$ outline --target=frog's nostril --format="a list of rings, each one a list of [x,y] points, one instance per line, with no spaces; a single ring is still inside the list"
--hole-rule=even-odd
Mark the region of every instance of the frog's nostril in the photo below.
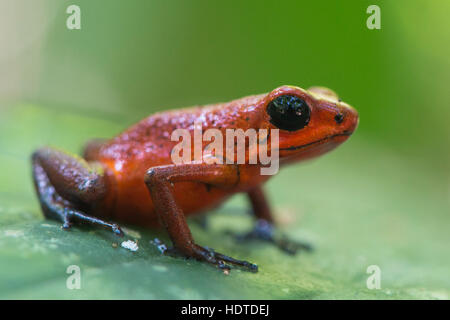
[[[334,118],[337,124],[341,124],[342,123],[344,119],[344,115],[341,113],[337,113],[339,114],[336,114]]]

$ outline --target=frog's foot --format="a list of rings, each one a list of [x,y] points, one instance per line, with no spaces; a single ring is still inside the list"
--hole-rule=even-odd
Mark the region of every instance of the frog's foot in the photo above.
[[[119,225],[114,223],[110,223],[95,217],[89,216],[79,211],[68,208],[64,208],[63,219],[63,223],[62,228],[65,230],[69,230],[74,222],[84,222],[95,225],[103,227],[109,229],[116,235],[122,237],[124,234]]]
[[[39,194],[42,208],[46,217],[52,219],[62,221],[62,230],[68,230],[76,223],[86,223],[112,230],[115,235],[120,236],[124,235],[119,225],[107,222],[98,218],[88,215],[79,210],[70,207],[60,196],[56,194],[53,188],[48,189]]]
[[[286,236],[276,235],[275,229],[273,225],[266,221],[261,219],[256,222],[254,227],[251,231],[241,234],[231,233],[233,232],[227,232],[234,236],[237,241],[242,242],[257,240],[263,241],[271,243],[277,247],[281,250],[291,255],[295,255],[299,250],[312,251],[313,247],[309,244],[288,239]]]
[[[194,258],[200,261],[206,262],[220,269],[225,273],[229,273],[231,269],[231,265],[241,268],[247,271],[254,272],[258,272],[258,265],[242,260],[238,260],[233,258],[214,251],[214,249],[193,244],[190,246],[189,250],[181,250],[174,247],[168,247],[158,239],[155,239],[153,242],[157,247],[160,252],[166,255],[177,257],[183,256],[189,258]]]

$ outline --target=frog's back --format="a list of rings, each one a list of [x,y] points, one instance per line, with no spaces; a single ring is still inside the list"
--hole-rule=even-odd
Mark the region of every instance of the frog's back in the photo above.
[[[145,119],[134,125],[116,137],[107,142],[100,150],[99,157],[102,162],[120,162],[124,164],[140,162],[147,167],[158,165],[170,164],[171,160],[170,156],[172,148],[178,143],[170,139],[172,132],[178,128],[189,128],[195,120],[196,109],[190,112],[177,115],[175,111],[172,116],[169,112],[155,114]]]
[[[252,96],[224,104],[210,105],[157,113],[146,118],[131,127],[116,137],[101,145],[95,155],[86,159],[100,161],[106,170],[114,196],[106,200],[108,210],[115,218],[132,223],[142,223],[149,222],[149,218],[155,216],[152,202],[144,182],[145,174],[150,167],[173,164],[171,157],[172,150],[179,141],[171,141],[172,132],[177,129],[187,129],[193,134],[195,124],[201,123],[202,129],[215,128],[222,130],[235,126],[242,127],[237,121],[245,118],[245,107],[257,102],[261,96]],[[216,205],[228,195],[221,190],[208,188],[202,184],[190,182],[177,184],[175,188],[175,196],[187,215]]]
[[[251,126],[247,123],[240,123],[246,118],[245,113],[249,112],[246,107],[256,104],[263,95],[256,95],[247,97],[227,103],[199,106],[176,110],[157,113],[142,120],[125,131],[102,146],[98,155],[99,160],[105,163],[118,162],[122,164],[140,162],[147,169],[152,166],[169,164],[173,163],[171,159],[171,151],[179,141],[171,141],[172,132],[178,129],[187,129],[193,136],[194,124],[201,124],[203,132],[210,128],[214,128],[225,131],[228,128],[240,128],[245,129]]]

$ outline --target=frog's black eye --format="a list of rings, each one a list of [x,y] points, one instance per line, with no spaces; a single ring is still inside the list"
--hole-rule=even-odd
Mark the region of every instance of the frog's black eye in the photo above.
[[[304,100],[296,96],[290,95],[283,95],[276,98],[269,103],[267,107],[267,112],[270,117],[270,122],[278,128],[284,130],[291,131],[295,131],[304,128],[308,123],[310,119],[310,114],[311,112],[309,107]]]

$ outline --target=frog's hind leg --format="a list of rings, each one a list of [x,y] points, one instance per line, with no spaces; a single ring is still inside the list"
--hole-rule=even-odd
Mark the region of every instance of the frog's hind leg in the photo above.
[[[69,229],[74,222],[85,222],[110,229],[117,235],[122,235],[122,231],[118,225],[107,222],[95,217],[85,214],[106,195],[107,190],[103,175],[97,172],[83,159],[76,157],[55,149],[47,147],[40,149],[33,153],[32,158],[32,170],[34,183],[44,215],[48,218],[59,220],[63,223],[63,229]]]
[[[274,224],[274,220],[272,216],[271,210],[264,193],[261,187],[256,187],[249,191],[248,195],[252,208],[253,214],[257,220],[252,230],[242,234],[233,234],[238,241],[243,242],[245,241],[260,240],[271,243],[283,251],[291,255],[295,254],[300,250],[311,251],[313,247],[309,244],[295,241],[277,233]]]

